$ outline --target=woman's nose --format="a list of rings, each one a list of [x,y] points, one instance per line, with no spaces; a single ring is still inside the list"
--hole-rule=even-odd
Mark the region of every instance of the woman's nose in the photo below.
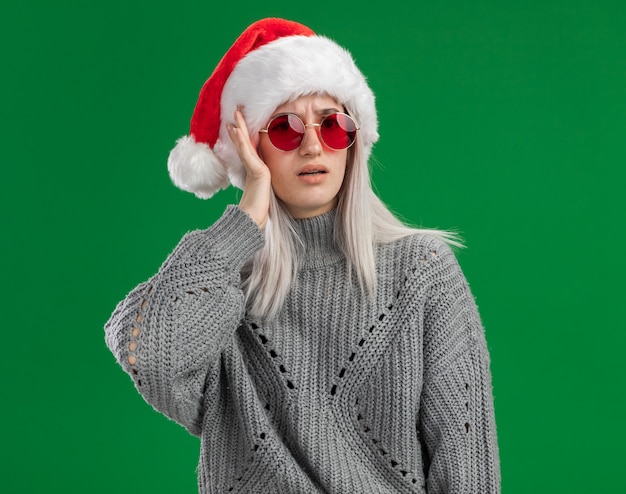
[[[311,126],[306,125],[305,131],[302,142],[300,148],[300,153],[303,155],[311,155],[315,156],[320,154],[322,150],[322,143],[320,139],[319,132],[319,126],[309,125]]]

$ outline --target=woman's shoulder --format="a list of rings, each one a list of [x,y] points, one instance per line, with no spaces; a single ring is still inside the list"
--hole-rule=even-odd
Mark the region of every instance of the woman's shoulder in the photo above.
[[[379,255],[394,258],[397,262],[403,259],[412,260],[418,259],[422,260],[434,257],[455,257],[453,249],[454,245],[458,243],[446,234],[435,230],[418,229],[400,238],[390,241],[380,243],[378,247]]]
[[[379,244],[376,255],[377,259],[377,268],[379,275],[386,278],[390,277],[406,281],[413,280],[417,285],[424,286],[434,283],[440,283],[447,278],[457,276],[461,269],[455,254],[455,248],[446,237],[435,231],[417,230],[401,238],[385,243]]]
[[[398,294],[403,291],[407,291],[413,294],[409,299],[418,304],[424,299],[419,294],[433,294],[432,290],[446,291],[457,285],[460,281],[464,281],[464,275],[456,256],[454,245],[445,237],[436,232],[426,231],[417,231],[402,238],[380,245],[377,250],[377,270],[380,284],[392,282],[399,290]]]

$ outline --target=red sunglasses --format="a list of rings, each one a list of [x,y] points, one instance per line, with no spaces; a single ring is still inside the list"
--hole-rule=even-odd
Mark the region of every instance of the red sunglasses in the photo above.
[[[355,143],[358,128],[356,123],[348,114],[336,112],[324,116],[320,123],[305,124],[298,116],[292,113],[284,113],[274,116],[269,122],[266,128],[258,130],[267,133],[270,141],[275,148],[285,151],[291,151],[297,149],[301,144],[307,127],[318,127],[321,140],[328,147],[334,150],[347,149]]]

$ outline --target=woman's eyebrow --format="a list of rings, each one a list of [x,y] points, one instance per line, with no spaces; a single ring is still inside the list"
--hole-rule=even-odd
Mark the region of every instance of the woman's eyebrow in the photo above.
[[[324,116],[327,115],[334,113],[336,113],[342,111],[336,108],[325,108],[327,109],[317,110],[314,112],[317,114],[319,114]]]
[[[326,116],[330,114],[336,113],[340,113],[343,111],[336,108],[324,108],[326,109],[314,110],[314,113],[321,116]],[[300,113],[294,112],[279,112],[272,115],[270,119],[274,118],[279,115],[289,114],[293,114],[297,116],[304,121],[305,115]]]

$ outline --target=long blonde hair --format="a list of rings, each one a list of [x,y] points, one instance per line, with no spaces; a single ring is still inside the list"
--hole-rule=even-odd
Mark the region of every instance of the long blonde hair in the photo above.
[[[375,244],[387,243],[421,232],[437,236],[454,246],[461,246],[458,236],[454,232],[410,227],[399,220],[377,196],[372,189],[369,168],[361,141],[357,139],[349,153],[345,179],[339,194],[334,231],[335,241],[347,259],[349,269],[356,273],[360,289],[373,297],[376,283]],[[265,246],[254,257],[244,284],[247,309],[251,316],[262,319],[271,319],[279,312],[297,274],[299,261],[304,252],[304,245],[294,229],[294,220],[272,192],[268,220],[264,230]]]

